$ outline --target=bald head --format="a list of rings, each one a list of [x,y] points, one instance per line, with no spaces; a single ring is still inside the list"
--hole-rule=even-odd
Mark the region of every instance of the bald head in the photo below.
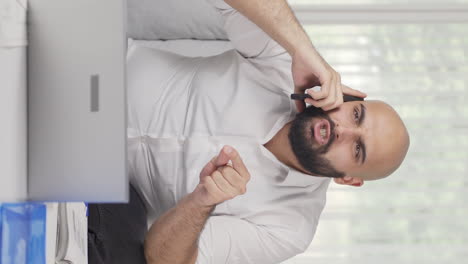
[[[369,164],[366,169],[361,175],[357,174],[356,177],[361,177],[365,180],[375,180],[384,178],[393,173],[402,163],[407,153],[410,142],[409,135],[405,125],[396,111],[391,106],[384,102],[380,101],[367,101],[366,105],[368,116],[369,126],[369,130],[368,140],[370,144],[369,149]]]
[[[389,105],[381,101],[372,100],[347,102],[339,107],[327,112],[314,108],[310,108],[298,115],[292,123],[289,135],[290,143],[297,161],[295,165],[300,170],[311,174],[332,177],[339,179],[334,181],[344,184],[359,186],[365,181],[381,179],[391,174],[400,166],[406,155],[410,142],[408,132],[398,113]],[[344,180],[350,178],[354,179],[351,181]]]

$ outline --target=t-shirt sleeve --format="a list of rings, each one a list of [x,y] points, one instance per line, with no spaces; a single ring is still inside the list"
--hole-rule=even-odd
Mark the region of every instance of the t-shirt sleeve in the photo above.
[[[287,55],[286,50],[280,45],[272,39],[260,28],[243,15],[222,0],[205,0],[210,4],[222,15],[224,22],[224,29],[235,49],[245,58],[257,58],[274,57],[283,55]]]
[[[199,249],[198,253],[197,264],[217,264],[221,263],[230,264],[251,264],[274,263],[279,263],[304,251],[304,247],[294,243],[294,234],[290,234],[287,230],[277,229],[252,223],[248,221],[230,216],[212,216],[208,220],[199,238]]]

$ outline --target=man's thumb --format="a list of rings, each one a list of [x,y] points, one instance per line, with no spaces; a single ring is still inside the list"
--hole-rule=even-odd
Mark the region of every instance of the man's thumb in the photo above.
[[[230,154],[232,151],[232,147],[227,145],[225,145],[221,150],[215,162],[215,165],[218,166],[224,166],[229,162],[230,158]]]

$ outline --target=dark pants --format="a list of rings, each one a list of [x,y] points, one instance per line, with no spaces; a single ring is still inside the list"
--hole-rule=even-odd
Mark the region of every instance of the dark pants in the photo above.
[[[141,199],[133,187],[130,185],[130,200],[128,204],[88,204],[89,211],[88,218],[88,256],[89,264],[146,264],[143,246],[144,240],[147,230],[146,210]]]

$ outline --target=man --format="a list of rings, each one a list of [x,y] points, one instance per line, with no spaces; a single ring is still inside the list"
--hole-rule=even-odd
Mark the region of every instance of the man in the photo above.
[[[342,85],[339,75],[321,58],[296,20],[286,2],[282,0],[211,0],[212,5],[225,17],[225,29],[235,49],[216,56],[205,58],[188,58],[165,52],[131,46],[128,54],[129,106],[129,163],[131,180],[142,198],[154,223],[148,232],[145,245],[147,263],[277,263],[304,251],[313,238],[320,214],[325,204],[325,196],[330,177],[340,184],[360,186],[366,181],[382,178],[393,172],[401,163],[408,149],[409,137],[402,121],[390,106],[378,101],[348,102],[343,104],[342,93],[363,97],[366,95]],[[321,91],[306,91],[313,99],[305,99],[312,107],[305,109],[305,104],[290,101],[289,96],[292,92],[300,93],[316,85],[321,85]]]

